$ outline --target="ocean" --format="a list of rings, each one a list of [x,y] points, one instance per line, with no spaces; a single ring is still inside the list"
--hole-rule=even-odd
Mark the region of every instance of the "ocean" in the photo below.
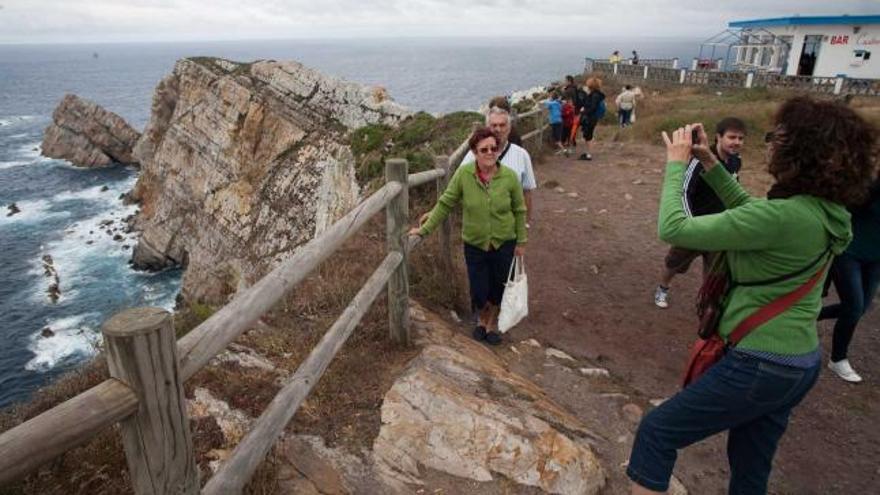
[[[98,170],[79,169],[61,161],[41,157],[39,147],[54,108],[66,93],[76,93],[122,116],[137,129],[142,130],[149,117],[152,92],[157,82],[172,70],[175,60],[188,56],[216,56],[244,62],[258,59],[295,60],[329,74],[364,84],[384,86],[395,100],[409,107],[437,114],[460,110],[475,110],[492,96],[543,85],[583,70],[584,56],[607,57],[615,48],[624,53],[636,48],[643,58],[680,57],[685,63],[698,53],[699,40],[645,39],[632,40],[414,39],[241,41],[190,43],[38,45],[0,45],[0,340],[0,408],[27,398],[32,392],[95,354],[100,345],[100,324],[112,314],[124,308],[149,305],[172,309],[179,286],[180,269],[151,274],[132,270],[127,263],[137,234],[124,232],[121,221],[138,207],[124,205],[119,196],[133,187],[138,170],[121,166]],[[54,279],[46,275],[45,256],[59,276],[60,298],[54,303],[46,292]],[[9,204],[14,203],[22,212],[7,217]]]

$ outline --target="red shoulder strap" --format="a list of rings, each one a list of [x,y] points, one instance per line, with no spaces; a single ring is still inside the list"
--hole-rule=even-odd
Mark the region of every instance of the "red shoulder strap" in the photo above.
[[[774,318],[789,308],[811,291],[816,284],[821,279],[827,268],[829,263],[826,263],[808,280],[802,285],[793,291],[779,297],[753,314],[741,321],[738,325],[728,337],[728,343],[731,347],[736,345],[755,328]]]

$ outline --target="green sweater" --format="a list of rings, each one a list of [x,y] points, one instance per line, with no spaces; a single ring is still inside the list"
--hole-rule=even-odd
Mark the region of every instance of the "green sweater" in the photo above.
[[[798,271],[809,265],[831,244],[833,254],[842,253],[851,239],[850,216],[844,206],[813,196],[799,195],[784,199],[761,199],[751,197],[721,165],[701,175],[729,209],[719,214],[691,217],[685,214],[681,199],[681,188],[686,165],[682,162],[670,162],[667,167],[661,199],[658,230],[661,240],[676,246],[707,251],[726,251],[732,279],[742,283],[769,279]],[[781,314],[753,330],[739,343],[738,348],[769,352],[781,355],[804,355],[819,348],[815,322],[821,305],[821,280],[811,292]],[[725,339],[741,321],[781,295],[791,292],[812,277],[819,268],[818,262],[815,267],[791,279],[772,285],[733,287],[723,302],[723,314],[719,331]]]
[[[516,240],[518,244],[524,244],[527,239],[525,224],[526,208],[521,184],[515,172],[501,165],[488,185],[481,184],[476,174],[476,163],[470,162],[459,167],[425,223],[420,230],[421,235],[429,235],[443,221],[457,204],[461,203],[463,208],[462,223],[462,239],[466,243],[484,250],[499,246],[508,240]]]

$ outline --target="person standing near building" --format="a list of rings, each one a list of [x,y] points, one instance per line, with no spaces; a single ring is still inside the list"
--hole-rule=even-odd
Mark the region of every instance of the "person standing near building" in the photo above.
[[[690,161],[685,171],[682,190],[682,200],[685,213],[690,217],[719,213],[725,210],[725,205],[703,178],[704,167],[695,156]],[[735,117],[725,117],[716,125],[715,142],[711,147],[711,151],[732,177],[738,179],[738,174],[741,168],[740,154],[746,134],[746,127],[743,121]],[[693,261],[698,257],[703,257],[703,274],[711,263],[711,253],[677,246],[671,246],[665,258],[665,264],[659,285],[655,289],[654,298],[655,306],[666,309],[669,303],[669,291],[674,275],[686,273]]]
[[[609,62],[612,64],[619,64],[621,61],[621,57],[618,50],[615,50],[609,58]]]
[[[638,54],[636,50],[632,50],[632,56],[631,61],[632,65],[638,65],[639,63],[639,58]]]
[[[631,85],[628,84],[624,86],[624,90],[616,97],[615,102],[618,108],[618,114],[620,127],[623,128],[631,125],[631,116],[635,106],[636,96],[632,89]]]

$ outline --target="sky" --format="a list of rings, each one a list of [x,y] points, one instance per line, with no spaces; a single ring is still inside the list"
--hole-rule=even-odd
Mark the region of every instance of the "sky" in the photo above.
[[[724,29],[728,21],[796,15],[880,14],[880,0],[549,0],[131,0],[0,0],[0,43],[65,43],[258,39],[432,37],[558,37],[565,38],[626,37],[692,37],[710,36]]]

